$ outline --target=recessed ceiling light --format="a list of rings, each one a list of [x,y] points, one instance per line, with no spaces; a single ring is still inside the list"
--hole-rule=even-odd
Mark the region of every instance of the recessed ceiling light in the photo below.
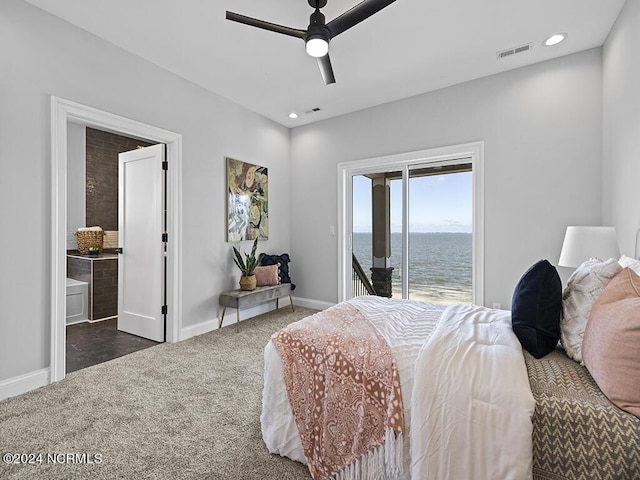
[[[564,33],[556,33],[547,38],[543,43],[544,46],[553,46],[558,44],[565,40],[568,36],[568,34]]]
[[[290,119],[294,119],[298,118],[298,114],[294,112],[293,112],[288,115],[288,116]]]

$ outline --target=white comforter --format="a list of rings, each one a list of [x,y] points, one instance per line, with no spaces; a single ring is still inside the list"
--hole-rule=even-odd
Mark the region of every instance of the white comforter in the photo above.
[[[394,351],[399,369],[405,416],[405,475],[400,478],[425,479],[526,479],[531,477],[531,415],[533,411],[533,398],[529,389],[526,369],[519,344],[511,329],[509,312],[465,307],[459,312],[454,312],[458,307],[451,307],[442,313],[445,307],[417,302],[366,296],[349,300],[375,325]],[[287,396],[280,357],[270,341],[265,348],[265,373],[261,422],[263,438],[269,451],[307,464]],[[462,335],[466,340],[452,344],[451,333],[456,330],[454,313],[462,313]],[[480,311],[476,328],[464,308]],[[453,366],[447,357],[452,355],[463,360],[461,370]],[[507,408],[518,413],[501,412],[509,401],[525,404],[521,409],[509,403]],[[433,428],[440,428],[437,441],[426,434]],[[520,465],[516,471],[502,468],[513,463]],[[512,441],[506,450],[502,450],[503,438]],[[489,345],[495,346],[506,343],[505,348],[484,348]],[[447,463],[442,469],[433,467],[439,462]],[[469,393],[468,388],[479,388],[479,393]],[[457,399],[444,398],[443,394],[453,394]],[[483,404],[499,399],[499,405]],[[489,395],[493,390],[501,390],[497,395]],[[517,476],[515,472],[525,472],[529,474]],[[473,340],[475,333],[480,334],[477,341]],[[506,423],[514,421],[513,426],[508,428]],[[463,377],[450,377],[455,372]],[[459,463],[472,462],[467,467]],[[492,472],[506,472],[496,476]],[[471,353],[478,348],[482,353]],[[450,436],[448,424],[453,427]],[[515,430],[511,436],[506,430]],[[516,434],[516,428],[524,433]]]
[[[435,480],[455,479],[492,480],[524,480],[532,478],[532,416],[536,404],[531,392],[521,346],[512,330],[510,312],[462,305],[456,305],[445,310],[436,330],[420,352],[415,366],[416,376],[427,380],[415,382],[412,394],[412,430],[411,447],[412,457],[411,478]]]

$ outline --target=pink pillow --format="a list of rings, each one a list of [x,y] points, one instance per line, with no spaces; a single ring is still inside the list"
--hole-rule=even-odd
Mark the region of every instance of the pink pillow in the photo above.
[[[271,286],[280,284],[279,271],[279,263],[274,265],[266,266],[260,266],[256,267],[254,273],[256,278],[257,286]]]
[[[585,331],[582,350],[584,364],[604,394],[618,407],[640,418],[640,277],[631,268],[624,268],[607,286],[593,307]]]

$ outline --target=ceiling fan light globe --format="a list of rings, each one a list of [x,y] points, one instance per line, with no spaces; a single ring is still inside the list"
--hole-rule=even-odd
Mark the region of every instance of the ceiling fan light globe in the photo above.
[[[311,38],[306,41],[306,52],[311,56],[317,58],[325,56],[328,52],[329,48],[329,44],[325,39],[321,38]]]

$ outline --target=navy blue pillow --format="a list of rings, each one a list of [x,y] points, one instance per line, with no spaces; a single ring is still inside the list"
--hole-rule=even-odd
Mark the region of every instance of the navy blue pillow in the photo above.
[[[271,255],[265,254],[261,261],[261,266],[268,266],[272,265],[279,264],[279,274],[281,283],[292,283],[289,274],[289,262],[291,261],[289,255],[284,253],[280,255]],[[291,291],[295,290],[295,286],[293,283],[291,286]]]
[[[546,260],[540,260],[527,271],[519,281],[513,294],[512,303],[512,325],[515,333],[523,347],[536,358],[541,358],[555,349],[560,337],[560,320],[562,309],[562,286],[560,278],[555,267]]]

